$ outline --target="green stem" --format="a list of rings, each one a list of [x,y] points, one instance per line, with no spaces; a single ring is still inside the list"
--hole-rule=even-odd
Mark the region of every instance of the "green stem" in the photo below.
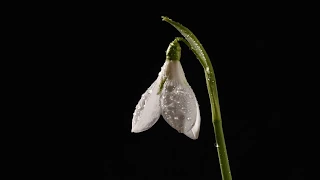
[[[167,17],[162,17],[163,21],[165,21],[171,24],[184,36],[186,40],[182,38],[176,38],[177,40],[182,41],[193,51],[197,58],[200,62],[204,69],[206,78],[206,82],[210,100],[212,115],[212,120],[214,128],[217,149],[222,177],[223,180],[232,180],[232,178],[228,158],[223,131],[218,94],[215,76],[213,68],[210,60],[205,50],[199,41],[193,33],[189,29],[178,23],[172,20]]]
[[[209,94],[211,107],[212,115],[212,120],[214,128],[215,133],[216,145],[218,153],[219,160],[222,177],[223,180],[232,180],[232,178],[229,164],[227,151],[224,136],[221,117],[220,108],[217,89],[216,82],[213,70],[211,63],[210,62],[209,66],[203,68],[209,68],[209,71],[206,72],[206,79],[207,87]]]

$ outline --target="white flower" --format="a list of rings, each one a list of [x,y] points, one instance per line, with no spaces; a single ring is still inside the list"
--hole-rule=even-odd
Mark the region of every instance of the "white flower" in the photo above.
[[[132,128],[131,132],[138,133],[146,130],[152,127],[158,120],[161,114],[168,124],[181,133],[183,133],[191,139],[197,139],[200,131],[200,115],[199,106],[194,93],[187,81],[183,70],[179,60],[166,60],[164,65],[162,67],[158,77],[155,81],[142,96],[141,100],[138,103],[135,110],[132,122]]]

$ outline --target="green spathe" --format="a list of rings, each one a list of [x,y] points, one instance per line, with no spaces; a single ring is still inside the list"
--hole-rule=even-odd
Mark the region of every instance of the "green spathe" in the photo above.
[[[179,61],[181,57],[181,47],[177,39],[176,39],[170,43],[168,48],[166,52],[166,60],[177,61]]]

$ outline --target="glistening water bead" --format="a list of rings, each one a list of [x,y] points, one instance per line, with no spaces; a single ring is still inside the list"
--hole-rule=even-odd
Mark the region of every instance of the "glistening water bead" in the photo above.
[[[168,92],[172,92],[175,88],[175,86],[168,86],[167,89]]]
[[[206,71],[209,75],[210,74],[210,70],[208,66],[206,69]]]

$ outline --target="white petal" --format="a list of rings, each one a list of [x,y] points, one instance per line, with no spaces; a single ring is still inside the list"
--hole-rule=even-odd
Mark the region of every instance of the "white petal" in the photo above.
[[[148,89],[142,96],[136,107],[133,118],[132,123],[132,127],[131,132],[133,132],[138,133],[146,130],[152,127],[157,121],[159,119],[161,110],[160,109],[160,102],[159,104],[160,97],[157,93],[159,88],[159,80],[157,79]]]
[[[197,110],[197,112],[196,121],[194,125],[191,130],[186,133],[183,133],[190,138],[195,140],[196,139],[198,138],[200,129],[200,123],[201,121],[200,114],[199,106],[196,100]]]
[[[164,118],[168,124],[181,133],[185,133],[189,137],[194,139],[198,137],[199,130],[200,124],[200,115],[198,106],[197,101],[195,95],[193,91],[187,82],[181,65],[179,61],[170,61],[167,69],[166,74],[168,78],[164,85],[161,95],[160,103],[162,112],[161,113]],[[192,127],[194,129],[192,132]]]
[[[165,63],[162,67],[158,77],[157,79],[148,89],[142,96],[136,107],[132,121],[132,127],[131,132],[139,133],[140,132],[147,130],[153,126],[157,121],[159,118],[161,113],[160,104],[160,95],[158,94],[159,88],[161,82],[164,77],[164,72],[168,63],[166,61]]]

